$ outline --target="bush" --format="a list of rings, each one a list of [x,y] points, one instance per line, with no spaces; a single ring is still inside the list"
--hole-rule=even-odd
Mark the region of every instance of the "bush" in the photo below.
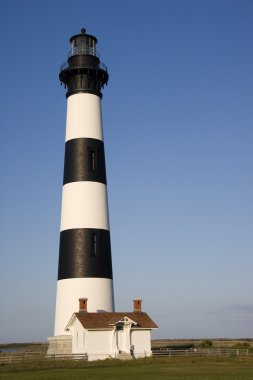
[[[213,344],[211,340],[205,340],[201,342],[200,347],[203,348],[210,348],[214,345]]]
[[[246,342],[242,343],[239,343],[233,346],[233,348],[238,349],[246,349],[250,348],[250,344]]]

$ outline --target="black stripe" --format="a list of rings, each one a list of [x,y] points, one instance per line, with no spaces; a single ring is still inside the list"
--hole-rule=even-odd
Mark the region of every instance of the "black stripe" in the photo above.
[[[106,230],[98,229],[81,228],[79,229],[71,229],[62,231],[60,235],[60,248],[59,257],[58,280],[70,278],[79,278],[90,277],[107,278],[112,279],[112,266],[111,255],[110,232]]]
[[[96,139],[88,138],[75,138],[77,139],[72,139],[66,142],[65,151],[64,176],[63,184],[80,181],[91,181],[98,182],[106,184],[106,174],[105,163],[104,146],[104,142]]]

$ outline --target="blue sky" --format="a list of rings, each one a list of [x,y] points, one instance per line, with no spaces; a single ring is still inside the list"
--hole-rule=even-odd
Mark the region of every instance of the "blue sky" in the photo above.
[[[108,67],[110,78],[102,100],[109,202],[116,310],[132,310],[132,298],[143,298],[143,309],[149,313],[160,327],[153,335],[159,338],[252,337],[253,312],[252,289],[252,208],[252,148],[253,136],[252,129],[253,1],[222,0],[92,1],[20,1],[2,0],[0,18],[1,40],[1,185],[0,296],[0,342],[45,341],[53,332],[58,253],[66,110],[65,93],[58,80],[59,67],[67,58],[70,36],[79,32],[82,26],[97,37],[101,59]]]

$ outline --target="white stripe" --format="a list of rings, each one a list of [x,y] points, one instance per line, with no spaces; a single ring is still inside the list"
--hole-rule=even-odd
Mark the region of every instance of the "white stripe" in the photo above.
[[[108,202],[107,199],[107,190],[106,185],[98,182],[80,181],[78,182],[72,182],[63,186],[62,203],[61,226],[61,231],[68,229],[79,228],[95,228],[109,230]]]
[[[113,283],[112,279],[99,278],[76,278],[70,279],[59,280],[57,283],[56,310],[55,319],[55,328],[54,335],[66,335],[70,333],[65,331],[64,330],[73,313],[79,311],[79,298],[88,298],[88,312],[97,312],[101,311],[114,312],[114,306]]]
[[[102,121],[101,110],[101,102],[100,98],[96,95],[83,93],[71,95],[67,100],[67,109],[66,132],[66,141],[76,138],[93,138],[98,139],[103,141]]]

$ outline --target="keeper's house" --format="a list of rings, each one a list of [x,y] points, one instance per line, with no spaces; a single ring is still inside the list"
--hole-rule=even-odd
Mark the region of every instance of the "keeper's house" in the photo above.
[[[79,312],[73,314],[65,329],[66,333],[70,333],[72,337],[72,354],[84,355],[89,361],[98,360],[109,358],[127,359],[138,358],[152,355],[151,346],[151,330],[157,328],[157,326],[146,313],[141,311],[141,300],[134,300],[134,312],[95,312],[89,313],[87,310],[87,299],[83,298],[79,300]]]

